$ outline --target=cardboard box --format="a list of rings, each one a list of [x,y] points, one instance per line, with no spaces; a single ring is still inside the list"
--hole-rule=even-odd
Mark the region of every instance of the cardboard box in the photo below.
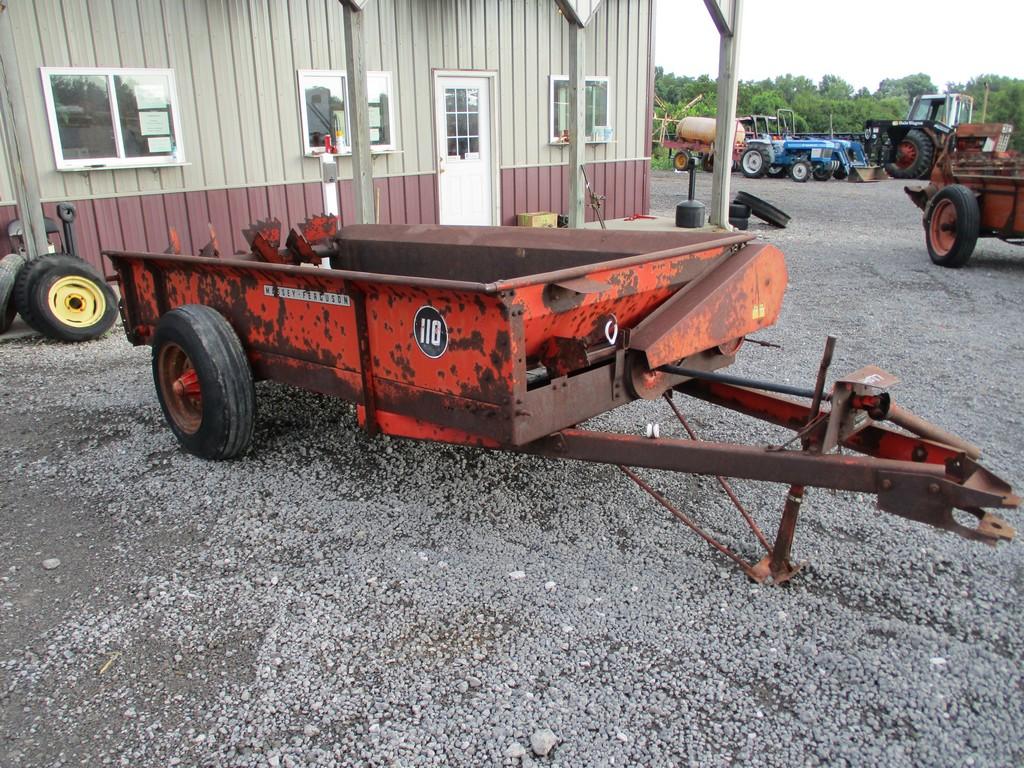
[[[517,222],[518,226],[528,227],[551,228],[557,227],[557,214],[553,212],[530,212],[526,213],[519,213],[517,217]]]

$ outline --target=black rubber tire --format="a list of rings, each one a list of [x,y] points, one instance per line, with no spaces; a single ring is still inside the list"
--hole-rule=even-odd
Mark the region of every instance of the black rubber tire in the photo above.
[[[747,204],[734,202],[730,204],[729,211],[729,219],[738,218],[749,218],[750,214],[750,208]]]
[[[842,181],[842,180],[846,180],[849,176],[849,172],[841,166],[835,170],[832,175],[834,179]]]
[[[701,169],[705,172],[711,173],[714,168],[714,152],[702,153],[700,157],[701,161]]]
[[[748,178],[762,178],[766,173],[771,164],[771,157],[767,150],[761,147],[751,147],[744,151],[740,159],[740,169],[744,176]],[[757,162],[753,159],[758,158]]]
[[[7,332],[17,314],[17,310],[13,295],[16,282],[19,274],[27,260],[23,253],[11,253],[0,259],[0,334]]]
[[[908,142],[913,145],[916,152],[916,157],[913,163],[905,168],[901,168],[894,162],[885,164],[885,171],[894,178],[901,179],[925,179],[930,176],[935,154],[935,147],[928,135],[919,129],[911,129],[900,142],[897,142],[894,152],[898,151],[899,143]]]
[[[758,197],[742,191],[737,193],[734,199],[733,203],[741,203],[750,207],[751,213],[766,222],[780,228],[785,228],[791,219],[791,217],[776,207]]]
[[[677,171],[685,171],[689,167],[690,161],[690,157],[688,153],[683,151],[677,151],[673,157],[673,168]]]
[[[738,230],[744,231],[749,228],[749,217],[739,217],[735,218],[729,217],[729,224]]]
[[[978,239],[980,228],[980,208],[976,197],[970,189],[961,185],[951,185],[940,190],[929,203],[924,216],[924,225],[926,244],[930,258],[937,265],[949,268],[960,268],[966,265],[972,256]],[[948,250],[936,245],[934,238],[933,217],[942,209],[954,212],[955,237]]]
[[[784,166],[778,165],[770,165],[766,172],[767,177],[772,178],[782,178],[786,176],[787,170]]]
[[[801,160],[792,164],[789,168],[788,172],[791,179],[799,183],[805,183],[811,178],[812,172],[812,167],[810,162],[806,160]]]
[[[166,421],[181,444],[188,452],[206,459],[230,459],[242,455],[250,444],[255,423],[256,405],[252,371],[238,336],[225,318],[213,308],[203,305],[185,305],[165,313],[159,320],[152,341],[152,369],[157,393]],[[175,374],[167,361],[182,351],[198,378],[201,403],[194,405],[200,415],[199,424],[192,429],[180,415],[181,397],[173,393],[172,378]]]
[[[113,326],[118,314],[117,296],[100,274],[90,265],[78,257],[67,254],[48,254],[29,261],[19,272],[14,294],[17,311],[30,326],[51,339],[68,342],[82,342],[97,338],[105,333]],[[51,304],[52,291],[59,288],[59,283],[70,283],[75,287],[69,290],[80,297],[74,300],[81,302],[81,296],[92,297],[83,305],[88,308],[90,300],[96,311],[72,320],[61,317]]]
[[[830,166],[819,165],[812,169],[812,176],[815,181],[828,181],[833,177],[833,172]]]

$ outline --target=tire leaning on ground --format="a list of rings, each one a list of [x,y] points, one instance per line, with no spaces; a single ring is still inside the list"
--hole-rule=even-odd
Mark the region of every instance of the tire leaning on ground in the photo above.
[[[26,257],[20,253],[11,253],[0,259],[0,334],[5,333],[10,327],[17,312],[13,294],[18,275],[27,261]]]
[[[833,172],[831,166],[818,166],[813,168],[812,173],[813,179],[817,181],[828,181],[832,178]]]
[[[164,314],[157,324],[152,343],[152,370],[159,400],[165,417],[173,433],[188,452],[206,459],[232,459],[244,453],[250,443],[254,428],[256,407],[252,372],[238,336],[221,313],[205,305],[185,305]]]
[[[48,254],[28,262],[19,272],[14,293],[17,311],[32,328],[54,340],[70,342],[81,342],[97,338],[111,328],[117,318],[117,296],[95,269],[79,258],[68,254]]]
[[[786,176],[787,170],[784,166],[778,165],[770,165],[765,174],[770,178],[782,178]]]
[[[962,185],[951,185],[940,190],[928,205],[924,218],[925,239],[929,255],[933,263],[943,267],[960,268],[967,264],[973,253],[980,232],[980,211],[977,199],[970,189]]]

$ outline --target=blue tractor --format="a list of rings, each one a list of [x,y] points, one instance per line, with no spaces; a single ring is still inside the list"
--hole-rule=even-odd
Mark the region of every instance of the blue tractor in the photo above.
[[[824,182],[831,178],[844,179],[850,176],[852,168],[868,167],[868,163],[862,144],[848,139],[795,136],[790,127],[795,122],[792,110],[778,110],[776,121],[780,133],[755,132],[740,158],[740,169],[747,178],[760,178],[766,175],[772,178],[778,178],[788,174],[794,181],[805,182],[812,178]]]

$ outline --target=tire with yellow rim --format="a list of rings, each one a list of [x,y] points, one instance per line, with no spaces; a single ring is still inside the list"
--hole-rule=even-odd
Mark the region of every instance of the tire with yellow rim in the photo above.
[[[97,338],[111,328],[117,318],[117,297],[98,272],[80,258],[66,254],[50,254],[31,261],[22,268],[15,286],[14,297],[18,311],[29,325],[51,339],[70,342],[80,342]]]

